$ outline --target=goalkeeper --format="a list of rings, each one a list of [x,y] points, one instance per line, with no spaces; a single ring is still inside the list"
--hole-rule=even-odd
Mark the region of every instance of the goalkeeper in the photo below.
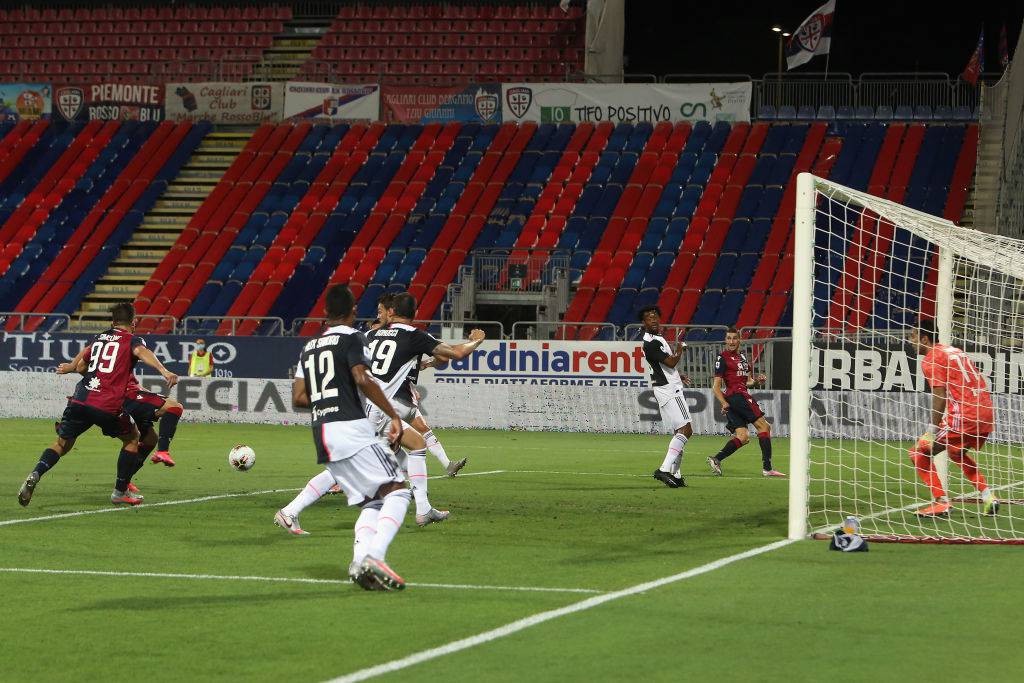
[[[935,500],[932,504],[916,512],[917,516],[930,517],[947,515],[951,506],[933,462],[933,457],[944,451],[948,454],[949,459],[959,465],[964,474],[981,493],[986,515],[995,515],[999,508],[999,502],[988,487],[984,476],[967,450],[981,450],[994,427],[992,399],[984,380],[964,350],[938,343],[934,320],[922,319],[911,333],[910,342],[921,358],[921,370],[932,392],[931,426],[909,453],[920,477],[931,490]]]

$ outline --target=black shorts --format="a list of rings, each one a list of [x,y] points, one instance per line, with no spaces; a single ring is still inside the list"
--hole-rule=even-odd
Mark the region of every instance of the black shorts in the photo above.
[[[737,430],[755,422],[765,415],[755,400],[739,394],[734,394],[726,397],[729,408],[726,414],[727,420],[727,427],[730,432]]]
[[[158,417],[154,414],[162,408],[166,401],[164,396],[151,392],[141,390],[130,394],[131,398],[124,400],[123,411],[129,414],[138,427],[141,436],[151,430]]]
[[[132,426],[127,414],[115,415],[87,405],[76,403],[69,403],[64,412],[57,429],[58,436],[65,439],[75,439],[93,426],[99,427],[104,435],[114,438],[118,438],[131,432]]]

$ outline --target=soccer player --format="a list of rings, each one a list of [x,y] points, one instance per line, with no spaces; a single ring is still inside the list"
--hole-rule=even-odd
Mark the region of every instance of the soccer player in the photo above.
[[[368,334],[372,373],[383,385],[385,395],[392,401],[406,425],[406,430],[412,438],[419,435],[424,445],[412,444],[406,459],[407,469],[417,508],[417,523],[421,526],[446,519],[449,512],[436,510],[430,505],[428,497],[426,454],[426,441],[420,432],[409,424],[421,416],[412,393],[412,384],[409,380],[410,374],[418,372],[422,355],[429,355],[440,361],[461,360],[476,350],[485,338],[485,334],[479,329],[471,330],[469,342],[455,346],[441,342],[428,333],[412,326],[417,303],[412,295],[404,292],[395,295],[386,305],[386,325]],[[370,408],[369,418],[380,426],[383,420],[383,414]]]
[[[145,457],[156,447],[157,449],[149,459],[155,464],[160,463],[172,468],[176,464],[169,454],[169,448],[184,410],[182,404],[168,397],[142,389],[133,373],[129,378],[122,410],[129,415],[138,427],[141,437],[139,454]],[[84,374],[87,368],[84,357],[86,349],[83,349],[71,362],[59,364],[56,374],[67,374],[73,372]],[[156,420],[160,420],[159,434],[152,428]],[[138,492],[134,486],[130,486],[130,490]]]
[[[692,421],[682,388],[691,384],[690,378],[676,370],[686,344],[677,341],[673,349],[661,333],[661,311],[656,305],[641,309],[639,316],[644,328],[643,347],[644,356],[651,369],[651,381],[654,393],[659,405],[663,421],[674,431],[661,467],[654,471],[653,477],[671,488],[685,487],[686,483],[680,472],[682,458],[688,440],[692,435]]]
[[[57,441],[43,452],[35,468],[27,477],[18,494],[19,504],[27,506],[41,477],[54,466],[60,458],[71,450],[77,438],[92,426],[98,426],[106,436],[120,439],[123,445],[118,458],[115,484],[111,503],[134,505],[140,504],[144,498],[128,490],[128,485],[140,462],[138,432],[120,416],[125,393],[135,365],[139,359],[159,371],[170,388],[177,382],[177,376],[167,370],[144,344],[141,338],[133,334],[135,319],[134,307],[129,301],[112,306],[112,328],[95,336],[82,358],[87,364],[83,378],[78,383],[60,422]]]
[[[753,424],[757,432],[762,455],[762,476],[767,477],[784,477],[785,475],[772,467],[771,427],[760,408],[749,392],[749,388],[764,384],[768,378],[762,374],[751,376],[749,364],[744,354],[739,351],[741,339],[737,329],[731,326],[727,331],[725,343],[726,348],[716,359],[713,392],[721,407],[722,413],[727,416],[727,426],[733,437],[715,456],[707,457],[707,462],[715,476],[722,476],[721,462],[750,441],[747,424]]]
[[[415,419],[410,421],[410,425],[423,436],[426,443],[427,450],[431,452],[445,470],[449,477],[454,477],[467,465],[468,459],[464,458],[454,462],[449,459],[443,446],[427,423],[420,409],[420,397],[415,387],[421,370],[438,365],[437,359],[431,357],[411,367],[407,380],[410,404],[414,409]],[[382,296],[378,308],[378,319],[374,321],[377,329],[388,324],[389,320],[388,310],[392,305],[394,294],[387,294]]]
[[[921,358],[921,370],[932,392],[931,426],[908,453],[920,477],[933,493],[934,503],[915,512],[918,516],[929,517],[947,515],[951,506],[933,463],[934,456],[945,451],[951,461],[955,462],[982,495],[984,515],[996,515],[1000,503],[988,487],[984,476],[967,451],[981,449],[994,428],[993,403],[984,379],[965,352],[955,347],[938,343],[934,320],[924,319],[911,331],[910,342]]]
[[[403,430],[402,421],[370,372],[365,337],[352,327],[355,319],[355,299],[346,285],[334,285],[326,291],[327,328],[304,346],[293,384],[293,404],[297,407],[312,407],[311,425],[318,463],[323,464],[343,490],[350,506],[359,506],[361,511],[355,525],[354,560],[348,571],[352,580],[366,590],[404,589],[404,580],[388,566],[385,560],[388,548],[401,526],[412,498],[392,452],[384,447],[375,427],[366,416],[365,400],[377,407],[388,419],[387,438],[395,447],[400,442]]]

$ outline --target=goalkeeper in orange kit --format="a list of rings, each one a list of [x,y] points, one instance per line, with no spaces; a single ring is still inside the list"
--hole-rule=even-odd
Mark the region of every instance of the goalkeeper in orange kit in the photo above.
[[[999,502],[988,487],[984,476],[967,451],[981,449],[994,428],[992,399],[984,380],[964,351],[955,347],[938,343],[934,320],[921,320],[910,336],[910,342],[921,357],[921,370],[932,392],[931,426],[909,453],[920,477],[931,490],[935,500],[932,504],[917,511],[917,516],[930,517],[946,515],[951,506],[933,462],[933,456],[946,451],[950,460],[958,465],[982,495],[985,515],[995,515],[999,508]]]

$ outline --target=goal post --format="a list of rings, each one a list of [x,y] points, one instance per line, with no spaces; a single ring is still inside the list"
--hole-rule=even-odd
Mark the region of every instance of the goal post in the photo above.
[[[1024,543],[1024,241],[964,228],[932,214],[803,173],[797,179],[794,244],[793,339],[790,405],[790,441],[789,538],[829,535],[848,516],[859,518],[863,534],[879,540],[961,543]],[[938,341],[964,351],[956,357],[966,380],[983,376],[993,401],[995,427],[981,448],[953,450],[924,460],[910,453],[930,424],[931,394],[908,336],[921,318],[934,322]],[[946,188],[914,188],[905,197],[907,203],[942,212]],[[926,515],[938,492],[953,506],[945,516]],[[995,496],[1001,503],[995,516],[987,502]],[[933,466],[941,485],[928,477]]]

